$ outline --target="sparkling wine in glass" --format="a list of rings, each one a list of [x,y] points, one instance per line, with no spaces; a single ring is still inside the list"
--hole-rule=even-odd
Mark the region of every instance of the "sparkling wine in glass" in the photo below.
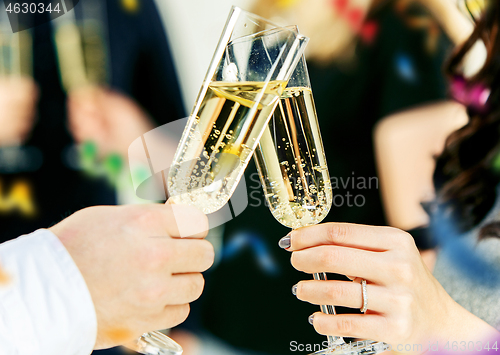
[[[262,137],[254,155],[268,207],[275,218],[283,225],[293,229],[318,224],[327,216],[332,204],[332,189],[309,79],[305,59],[302,58],[283,93],[276,109]],[[328,347],[314,354],[376,354],[387,349],[386,343],[367,341],[347,344],[342,337],[328,336]],[[321,305],[322,312],[328,314],[336,314],[333,305]],[[316,273],[313,277],[317,280],[327,280],[326,273]]]
[[[301,56],[308,39],[289,28],[279,27],[262,18],[237,8],[233,8],[202,87],[168,172],[167,186],[170,197],[175,203],[189,204],[197,207],[207,214],[215,212],[225,206],[235,189],[279,100],[279,99]]]
[[[260,17],[233,6],[198,97],[175,154],[173,162],[167,172],[161,171],[162,177],[168,176],[164,184],[168,186],[168,196],[176,203],[193,205],[207,214],[215,212],[225,206],[231,197],[273,112],[286,85],[302,55],[308,38],[291,29],[278,26]],[[145,333],[138,341],[138,352],[149,355],[176,355],[182,353],[182,347],[172,349],[172,340],[158,332]]]

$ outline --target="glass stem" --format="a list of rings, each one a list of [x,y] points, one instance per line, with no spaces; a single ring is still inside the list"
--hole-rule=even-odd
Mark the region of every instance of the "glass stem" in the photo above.
[[[345,344],[344,338],[340,337],[327,335],[328,340],[328,344],[329,348],[334,347]],[[334,315],[336,314],[335,307],[332,305],[321,305],[321,311],[326,314]],[[323,273],[314,273],[314,279],[317,280],[327,280],[327,276],[326,273],[322,272]]]

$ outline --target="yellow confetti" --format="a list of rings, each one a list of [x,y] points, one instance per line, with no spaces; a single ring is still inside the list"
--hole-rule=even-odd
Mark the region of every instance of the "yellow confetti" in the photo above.
[[[0,287],[1,285],[5,285],[9,283],[10,283],[11,279],[7,273],[0,267]]]
[[[118,344],[122,344],[134,338],[134,337],[131,331],[125,328],[110,328],[112,329],[105,330],[104,333],[106,337],[114,343]]]
[[[278,0],[277,5],[282,8],[286,8],[294,6],[299,0]]]
[[[17,210],[21,212],[24,216],[31,216],[35,215],[36,211],[33,200],[32,192],[31,187],[27,182],[21,180],[15,182],[8,195],[4,195],[3,193],[1,181],[0,182],[0,212],[5,212],[9,213]]]
[[[123,8],[126,12],[132,13],[136,13],[138,11],[139,7],[139,0],[121,0],[121,4]]]
[[[485,2],[482,0],[466,0],[465,2],[468,9],[471,13],[471,14],[476,20],[480,17],[486,6]]]

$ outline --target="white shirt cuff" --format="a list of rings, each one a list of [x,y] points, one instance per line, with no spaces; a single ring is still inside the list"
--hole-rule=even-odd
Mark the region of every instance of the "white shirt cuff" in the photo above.
[[[95,344],[97,333],[97,319],[92,299],[84,279],[70,255],[58,238],[48,230],[42,229],[0,245],[0,271],[4,276],[0,278],[0,349],[10,355],[87,355],[91,353]]]

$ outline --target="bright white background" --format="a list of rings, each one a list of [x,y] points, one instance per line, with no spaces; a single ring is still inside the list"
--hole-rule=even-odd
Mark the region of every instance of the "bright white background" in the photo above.
[[[163,18],[180,81],[186,112],[190,113],[207,70],[232,5],[238,6],[246,10],[251,10],[251,6],[254,0],[155,0]]]

